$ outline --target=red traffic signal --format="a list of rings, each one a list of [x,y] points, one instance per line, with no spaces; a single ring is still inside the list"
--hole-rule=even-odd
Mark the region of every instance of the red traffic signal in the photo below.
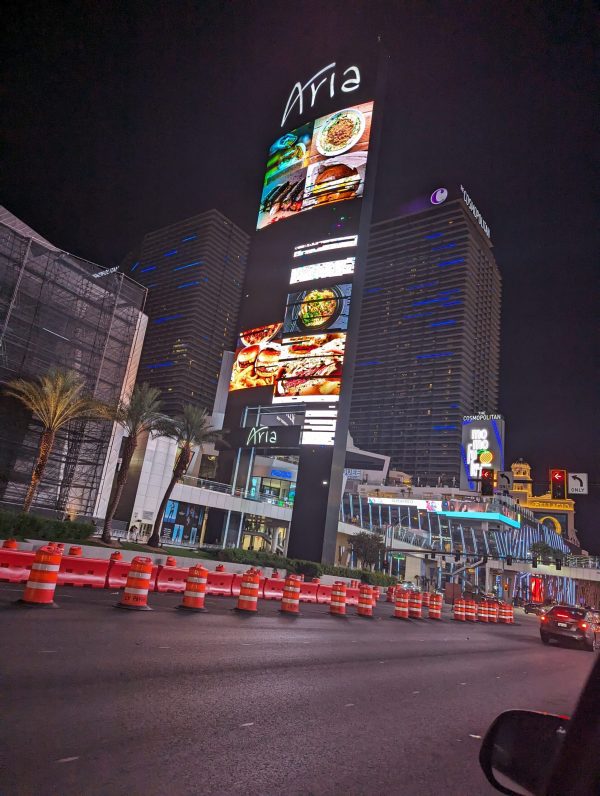
[[[550,472],[551,497],[554,499],[566,499],[566,470],[560,469],[551,469]]]
[[[481,468],[481,492],[482,496],[493,496],[494,490],[494,470],[491,468]]]

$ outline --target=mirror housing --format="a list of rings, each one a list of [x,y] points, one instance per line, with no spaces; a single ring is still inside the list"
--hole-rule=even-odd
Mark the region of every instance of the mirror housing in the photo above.
[[[523,796],[538,796],[544,793],[566,734],[568,717],[532,711],[512,710],[500,714],[491,725],[482,743],[479,758],[481,766],[489,782],[502,793]]]

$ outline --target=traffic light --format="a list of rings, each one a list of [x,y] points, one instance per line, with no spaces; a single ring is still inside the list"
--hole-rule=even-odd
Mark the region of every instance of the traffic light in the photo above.
[[[562,500],[566,498],[566,471],[561,469],[551,469],[550,472],[551,494],[552,499]]]
[[[535,554],[533,557],[532,555],[532,568],[537,568],[538,564],[538,558]]]
[[[560,571],[562,568],[562,559],[560,558],[556,558],[555,561],[555,567],[557,571]]]
[[[481,468],[481,496],[493,496],[494,492],[494,470],[490,468]]]

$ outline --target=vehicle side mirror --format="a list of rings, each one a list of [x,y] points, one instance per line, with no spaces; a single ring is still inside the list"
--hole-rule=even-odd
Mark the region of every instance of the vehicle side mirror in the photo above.
[[[544,793],[566,734],[568,717],[532,711],[512,710],[500,714],[491,725],[482,743],[479,758],[481,766],[489,782],[502,793],[523,796],[537,796]]]

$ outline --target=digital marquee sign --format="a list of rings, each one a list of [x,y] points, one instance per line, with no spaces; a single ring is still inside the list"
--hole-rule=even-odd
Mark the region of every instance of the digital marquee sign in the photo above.
[[[504,439],[505,427],[502,415],[481,413],[477,415],[464,416],[462,423],[461,466],[461,476],[460,485],[461,489],[478,490],[482,468],[491,469],[499,472],[504,471]]]
[[[259,210],[257,229],[262,229],[273,223],[296,215],[306,210],[361,197],[363,192],[371,128],[373,101],[340,110],[303,125],[281,136],[270,148]]]

